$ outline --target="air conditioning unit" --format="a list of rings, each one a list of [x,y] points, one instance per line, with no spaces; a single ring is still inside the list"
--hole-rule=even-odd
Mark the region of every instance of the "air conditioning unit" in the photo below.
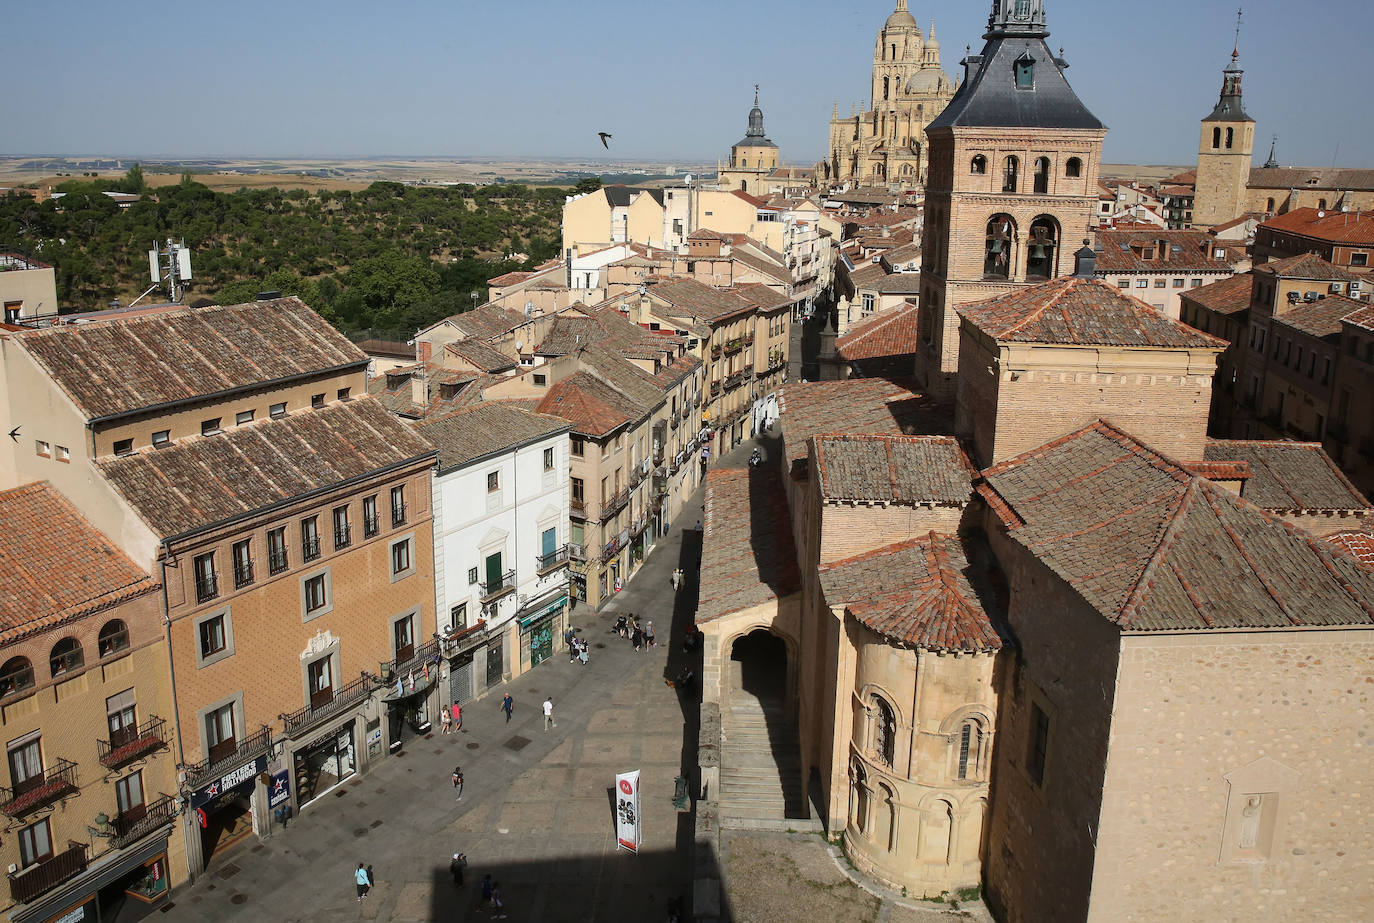
[[[1329,291],[1332,293],[1341,293],[1342,283],[1338,282],[1332,282],[1329,286]]]

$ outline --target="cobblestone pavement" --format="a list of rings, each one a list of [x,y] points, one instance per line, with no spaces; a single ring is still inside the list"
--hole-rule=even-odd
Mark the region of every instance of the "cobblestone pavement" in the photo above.
[[[700,490],[623,591],[596,612],[580,606],[570,620],[593,645],[589,665],[570,663],[563,653],[463,708],[463,732],[417,739],[363,777],[345,783],[265,842],[250,841],[216,859],[194,885],[175,892],[167,920],[464,920],[489,918],[477,910],[482,875],[499,881],[511,921],[664,920],[670,900],[690,894],[692,822],[671,806],[675,776],[695,759],[696,707],[663,682],[686,662],[678,640],[694,605],[701,535],[692,528],[700,515]],[[643,844],[638,855],[616,849],[611,797],[615,772],[641,769]],[[608,630],[620,610],[653,619],[661,645],[642,653]],[[369,897],[358,903],[351,876],[359,861],[374,865],[376,886]],[[450,855],[458,850],[468,854],[467,887],[457,890],[448,875]],[[540,705],[546,694],[554,697],[556,728],[544,730]],[[455,763],[464,768],[463,801],[455,802],[450,776]],[[669,576],[680,561],[691,582],[677,595]],[[515,716],[507,726],[499,706],[504,689],[516,700]]]

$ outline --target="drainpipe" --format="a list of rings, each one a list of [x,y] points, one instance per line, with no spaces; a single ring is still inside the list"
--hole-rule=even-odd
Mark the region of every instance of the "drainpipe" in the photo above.
[[[174,717],[177,739],[177,756],[178,764],[184,766],[184,748],[177,693],[170,627],[170,619],[167,588],[167,560],[171,553],[167,539],[162,539],[164,555],[160,563],[162,571],[162,600],[166,647],[168,659]]]

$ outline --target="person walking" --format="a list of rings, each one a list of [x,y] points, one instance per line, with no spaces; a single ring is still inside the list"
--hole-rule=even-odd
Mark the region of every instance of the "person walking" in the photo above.
[[[494,914],[493,919],[504,919],[508,916],[504,911],[504,906],[501,892],[499,882],[493,882],[491,890],[491,903]]]
[[[483,876],[481,883],[481,898],[478,909],[480,911],[484,911],[488,910],[491,902],[493,886],[490,873],[488,873]]]
[[[441,711],[441,734],[446,735],[452,733],[452,717],[451,712],[446,708]]]
[[[355,882],[357,890],[357,901],[360,902],[366,897],[371,886],[367,869],[364,862],[359,862],[355,874]]]
[[[588,663],[589,657],[589,649],[587,643],[584,641],[580,641],[578,648],[578,659],[584,667]]]
[[[506,716],[505,723],[509,725],[513,709],[513,700],[510,694],[506,693],[503,697],[501,707]]]
[[[453,728],[453,732],[456,733],[462,729],[462,718],[461,703],[455,702],[450,706],[451,720]]]
[[[462,853],[454,853],[450,865],[450,872],[452,876],[454,884],[457,889],[465,889],[464,876],[464,869],[467,864],[466,856]]]
[[[551,727],[557,727],[553,717],[553,707],[552,697],[547,697],[543,704],[544,728],[546,731]]]
[[[646,648],[652,647],[656,646],[656,640],[652,620],[647,620],[644,630],[644,641]]]
[[[455,766],[452,777],[452,782],[456,796],[455,801],[461,801],[464,778],[461,767]]]

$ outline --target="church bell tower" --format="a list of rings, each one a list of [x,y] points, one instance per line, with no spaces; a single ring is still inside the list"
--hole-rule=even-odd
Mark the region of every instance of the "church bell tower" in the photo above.
[[[1050,51],[1043,0],[993,0],[982,52],[964,58],[965,78],[947,107],[926,129],[930,162],[926,199],[916,376],[931,395],[952,396],[958,366],[959,326],[956,307],[1073,272],[1073,254],[1089,230],[1096,208],[1101,146],[1107,129],[1082,103],[1065,78],[1066,60]]]
[[[1202,120],[1201,127],[1193,218],[1194,226],[1204,228],[1219,225],[1239,216],[1246,210],[1246,195],[1253,155],[1255,122],[1244,110],[1242,90],[1243,71],[1238,64],[1239,21],[1237,23],[1237,45],[1233,49],[1230,65],[1223,71],[1222,87],[1218,102],[1211,113]]]

